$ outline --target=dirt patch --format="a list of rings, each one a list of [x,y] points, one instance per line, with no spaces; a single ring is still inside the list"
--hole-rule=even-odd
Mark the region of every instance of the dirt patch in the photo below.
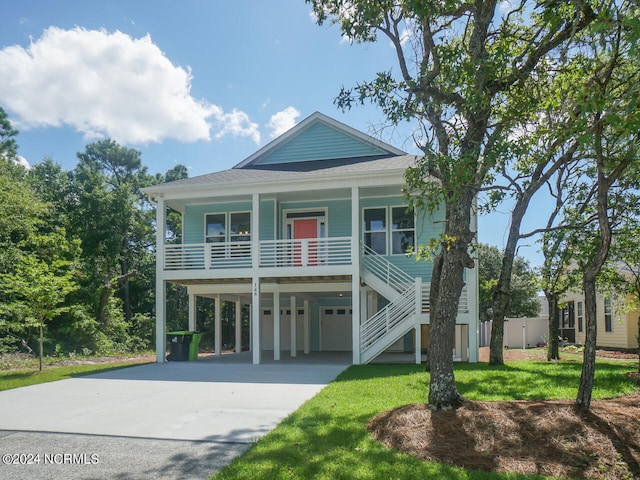
[[[505,362],[525,360],[537,360],[546,361],[546,348],[537,348],[524,349],[503,349],[503,357]],[[597,357],[625,360],[638,360],[638,354],[634,352],[597,349],[596,354]],[[489,362],[489,347],[479,347],[479,362]],[[575,349],[575,347],[570,347],[573,349],[569,352],[561,350],[560,355],[561,359],[563,353],[576,353],[581,354],[581,351]]]
[[[466,469],[608,480],[640,478],[640,394],[609,400],[593,401],[591,413],[576,412],[571,401],[557,401],[467,402],[457,410],[432,412],[425,404],[408,405],[381,414],[370,421],[368,428],[374,437],[391,448],[406,452],[425,460],[461,466]]]

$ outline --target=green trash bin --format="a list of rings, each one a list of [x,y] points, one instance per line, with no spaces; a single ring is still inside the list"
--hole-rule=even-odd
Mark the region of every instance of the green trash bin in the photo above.
[[[191,341],[189,347],[189,360],[192,361],[198,360],[199,346],[202,334],[197,332],[191,332],[192,334]]]
[[[190,346],[192,340],[193,332],[187,331],[173,331],[166,333],[166,339],[169,345],[167,360],[170,361],[185,361],[189,360]]]

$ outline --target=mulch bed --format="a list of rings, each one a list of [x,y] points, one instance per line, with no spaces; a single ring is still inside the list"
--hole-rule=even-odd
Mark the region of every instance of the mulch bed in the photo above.
[[[434,412],[425,404],[408,405],[380,414],[371,420],[368,427],[374,437],[391,448],[405,452],[425,460],[461,466],[467,469],[515,473],[611,480],[640,478],[640,394],[609,400],[593,401],[590,413],[582,413],[575,410],[571,401],[525,401],[489,402],[469,401],[456,410]]]

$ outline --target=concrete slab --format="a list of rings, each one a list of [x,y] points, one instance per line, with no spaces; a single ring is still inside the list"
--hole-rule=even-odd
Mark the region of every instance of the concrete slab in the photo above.
[[[318,392],[346,368],[347,364],[316,364],[274,363],[259,365],[219,362],[172,362],[165,364],[150,364],[0,392],[0,454],[94,453],[103,458],[103,466],[110,458],[114,469],[119,461],[131,464],[131,448],[149,452],[154,468],[166,459],[161,452],[174,451],[174,455],[185,455],[190,458],[199,450],[205,458],[211,454],[229,460],[243,451],[254,441],[270,431],[285,417]],[[24,478],[43,478],[35,471],[12,465],[0,464],[0,478],[23,478],[8,476],[23,471],[32,475]],[[103,476],[104,471],[91,464],[81,467],[87,470],[77,478],[117,478],[109,475]],[[133,464],[127,466],[140,477],[126,476],[122,478],[152,478],[149,462],[143,465]],[[56,475],[54,471],[48,471],[46,478],[74,478],[66,474]],[[183,470],[175,477],[165,475],[165,469],[161,478],[186,478]],[[55,470],[69,465],[48,465]],[[158,443],[164,441],[172,443],[159,448]],[[60,451],[62,444],[68,451]]]

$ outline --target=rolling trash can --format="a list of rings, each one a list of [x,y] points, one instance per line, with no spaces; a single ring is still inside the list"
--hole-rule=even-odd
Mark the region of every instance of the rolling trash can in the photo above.
[[[192,336],[191,341],[189,345],[189,351],[188,360],[193,361],[198,360],[199,346],[202,334],[198,332],[191,332]]]
[[[167,332],[166,336],[169,346],[168,350],[169,354],[167,357],[168,361],[189,361],[190,346],[192,339],[193,333],[188,331],[174,331],[172,332]]]

